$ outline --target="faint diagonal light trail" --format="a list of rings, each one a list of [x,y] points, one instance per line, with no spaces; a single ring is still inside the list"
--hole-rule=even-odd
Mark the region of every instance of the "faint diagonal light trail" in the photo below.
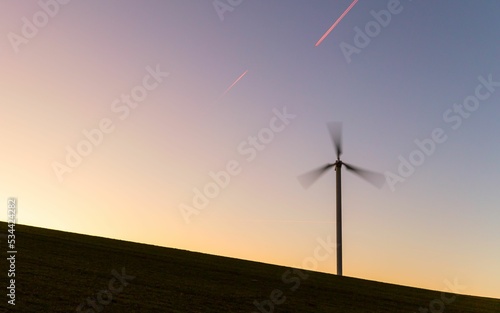
[[[221,97],[227,94],[238,82],[239,81],[245,76],[248,71],[247,69],[246,71],[237,78],[224,92],[221,96]]]
[[[334,23],[325,33],[318,41],[315,45],[317,47],[329,34],[337,25],[345,16],[354,6],[358,1],[359,0],[354,0],[351,4],[343,13]]]

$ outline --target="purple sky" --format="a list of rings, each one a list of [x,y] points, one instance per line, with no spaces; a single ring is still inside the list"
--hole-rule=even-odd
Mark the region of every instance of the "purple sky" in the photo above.
[[[7,1],[1,2],[0,80],[1,198],[17,197],[19,202],[18,223],[336,273],[335,252],[311,267],[306,266],[320,240],[335,240],[335,183],[333,170],[304,191],[296,177],[336,158],[326,128],[327,121],[343,121],[344,161],[390,176],[390,180],[380,190],[349,173],[343,172],[344,275],[447,291],[446,281],[457,280],[467,288],[462,293],[500,298],[499,204],[500,148],[498,141],[500,109],[500,30],[498,1],[358,1],[317,47],[316,43],[354,1],[219,1],[218,11],[211,1],[69,1],[46,0],[27,2]]]

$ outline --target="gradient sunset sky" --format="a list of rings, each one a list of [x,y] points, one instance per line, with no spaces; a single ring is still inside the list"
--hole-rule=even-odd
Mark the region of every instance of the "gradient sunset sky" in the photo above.
[[[0,220],[7,221],[7,197],[18,197],[18,223],[302,268],[306,259],[313,257],[319,239],[335,241],[335,171],[331,171],[305,191],[297,181],[299,175],[336,159],[326,126],[329,121],[343,121],[344,161],[400,179],[378,189],[349,172],[343,172],[344,275],[437,290],[448,290],[445,281],[458,281],[466,294],[500,298],[500,141],[500,43],[499,0],[475,1],[359,0],[319,45],[315,44],[354,1],[235,1],[220,0],[219,13],[211,1],[151,0],[76,1],[46,6],[47,14],[37,1],[1,1],[0,6],[2,38],[0,42],[0,144],[0,193],[5,209]],[[181,208],[194,207],[195,190],[212,192],[197,215],[183,216]],[[214,191],[214,174],[229,166],[233,174],[225,187]],[[336,273],[335,252],[313,269]],[[422,152],[415,140],[428,143],[434,132],[440,139],[431,150]],[[400,172],[401,162],[412,159],[419,164],[413,171]],[[79,148],[87,154],[78,160],[67,155]],[[85,131],[95,135],[96,144],[86,145]],[[91,130],[101,127],[107,131],[101,137]],[[391,9],[390,19],[379,11]]]

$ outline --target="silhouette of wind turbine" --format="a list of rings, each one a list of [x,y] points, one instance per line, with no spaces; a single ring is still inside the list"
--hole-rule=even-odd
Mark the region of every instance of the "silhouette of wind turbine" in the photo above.
[[[343,164],[346,169],[356,174],[369,182],[379,188],[383,186],[385,180],[382,174],[374,172],[350,165],[344,162],[340,158],[342,151],[342,124],[339,122],[330,122],[327,125],[332,142],[336,153],[337,159],[334,163],[330,163],[304,174],[299,176],[298,179],[301,184],[305,189],[309,188],[312,184],[331,168],[334,168],[336,172],[336,216],[337,266],[337,275],[342,276],[342,236],[341,187],[341,168]]]

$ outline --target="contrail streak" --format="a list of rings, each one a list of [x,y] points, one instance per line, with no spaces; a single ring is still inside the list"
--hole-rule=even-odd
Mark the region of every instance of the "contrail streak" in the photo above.
[[[351,4],[344,12],[335,22],[325,33],[318,41],[315,45],[316,46],[318,46],[329,34],[337,25],[345,16],[354,6],[358,1],[359,0],[354,0]]]
[[[229,92],[229,91],[238,81],[242,79],[244,75],[249,71],[247,70],[237,78],[226,90],[222,95],[223,96]]]

